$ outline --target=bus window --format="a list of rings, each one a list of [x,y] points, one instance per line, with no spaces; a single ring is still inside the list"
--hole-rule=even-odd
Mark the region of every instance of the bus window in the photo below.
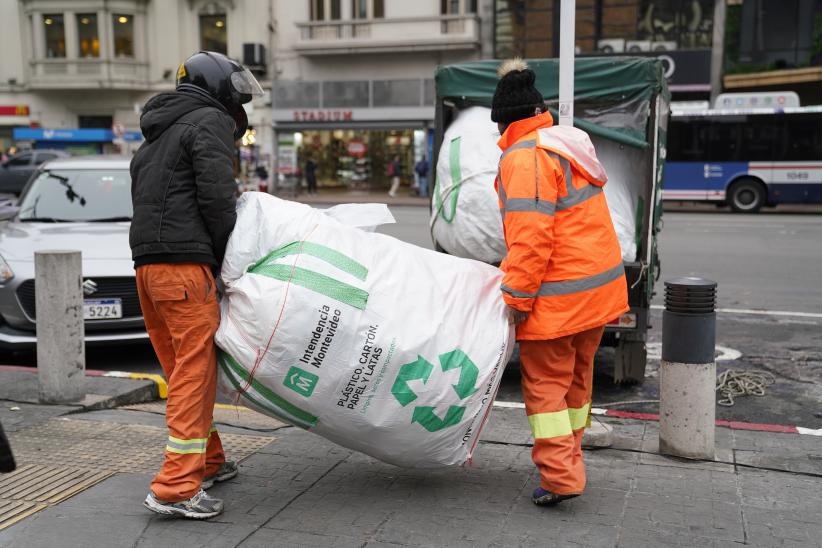
[[[703,162],[706,158],[708,123],[702,119],[682,118],[675,118],[671,120],[667,140],[667,160],[675,162]]]
[[[739,117],[731,116],[727,116],[720,119],[714,119],[709,129],[708,136],[708,160],[711,162],[735,162],[740,161],[740,122]]]
[[[757,115],[748,117],[747,123],[740,125],[741,137],[741,150],[740,157],[745,161],[758,161],[763,162],[772,161],[780,144],[779,133],[779,122],[775,117]]]
[[[804,162],[815,161],[822,161],[822,123],[822,114],[802,115],[793,114],[785,116],[784,137],[781,149],[781,154],[777,161],[800,161]]]

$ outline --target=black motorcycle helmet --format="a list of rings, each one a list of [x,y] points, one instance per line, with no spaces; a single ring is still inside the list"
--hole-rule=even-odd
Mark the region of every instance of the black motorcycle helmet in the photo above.
[[[262,96],[264,92],[258,81],[248,69],[223,54],[209,51],[200,51],[190,57],[180,65],[177,72],[176,85],[178,90],[196,88],[191,91],[204,91],[224,106],[235,120],[235,139],[241,138],[247,129],[248,121],[243,104],[250,102],[254,96]]]

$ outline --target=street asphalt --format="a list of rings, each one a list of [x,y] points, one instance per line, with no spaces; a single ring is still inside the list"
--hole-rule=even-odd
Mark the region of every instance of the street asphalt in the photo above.
[[[767,388],[764,396],[739,398],[733,407],[718,407],[717,416],[724,419],[822,428],[822,411],[818,403],[822,398],[822,281],[819,275],[822,258],[822,210],[806,207],[779,208],[752,215],[736,214],[706,206],[673,206],[664,213],[664,226],[659,240],[663,279],[693,275],[707,277],[719,283],[718,344],[734,351],[729,354],[734,360],[717,362],[719,372],[727,368],[770,372],[776,376],[776,383]],[[606,350],[599,354],[594,401],[624,411],[656,412],[658,392],[657,370],[661,329],[661,310],[655,309],[649,338],[651,349],[646,380],[639,386],[615,386],[612,379],[613,352]],[[87,368],[156,373],[160,368],[149,345],[89,349]],[[429,213],[426,207],[390,204],[397,223],[378,228],[381,232],[429,249],[433,248],[428,227]],[[520,401],[518,371],[512,366],[507,373],[501,389],[500,400]],[[3,355],[3,362],[34,365],[33,354]],[[661,305],[662,282],[657,285],[656,307]],[[643,404],[620,402],[650,401]]]

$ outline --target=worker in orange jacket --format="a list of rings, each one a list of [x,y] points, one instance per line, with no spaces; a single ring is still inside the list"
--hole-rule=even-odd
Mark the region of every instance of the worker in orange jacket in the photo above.
[[[498,145],[503,150],[496,184],[508,253],[500,268],[505,272],[501,288],[512,322],[517,324],[517,339],[520,345],[523,396],[534,439],[532,458],[540,472],[540,484],[533,494],[534,504],[548,506],[582,494],[586,480],[581,444],[590,409],[594,357],[606,324],[628,310],[626,281],[618,242],[603,191],[607,177],[587,133],[572,127],[554,126],[551,114],[546,111],[543,95],[535,88],[535,73],[520,59],[503,62],[492,106],[492,120],[498,123],[501,135]]]

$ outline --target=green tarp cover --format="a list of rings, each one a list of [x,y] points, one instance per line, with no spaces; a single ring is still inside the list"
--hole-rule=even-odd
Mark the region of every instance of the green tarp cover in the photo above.
[[[608,56],[610,57],[575,58],[575,125],[588,132],[632,146],[643,148],[648,146],[646,129],[651,99],[660,94],[667,103],[670,99],[661,61],[652,58]],[[498,81],[497,70],[500,60],[484,60],[437,67],[435,78],[437,97],[456,100],[459,105],[477,105],[489,107]],[[558,102],[559,61],[555,59],[538,59],[526,61],[536,74],[536,85],[548,103],[554,105]]]

